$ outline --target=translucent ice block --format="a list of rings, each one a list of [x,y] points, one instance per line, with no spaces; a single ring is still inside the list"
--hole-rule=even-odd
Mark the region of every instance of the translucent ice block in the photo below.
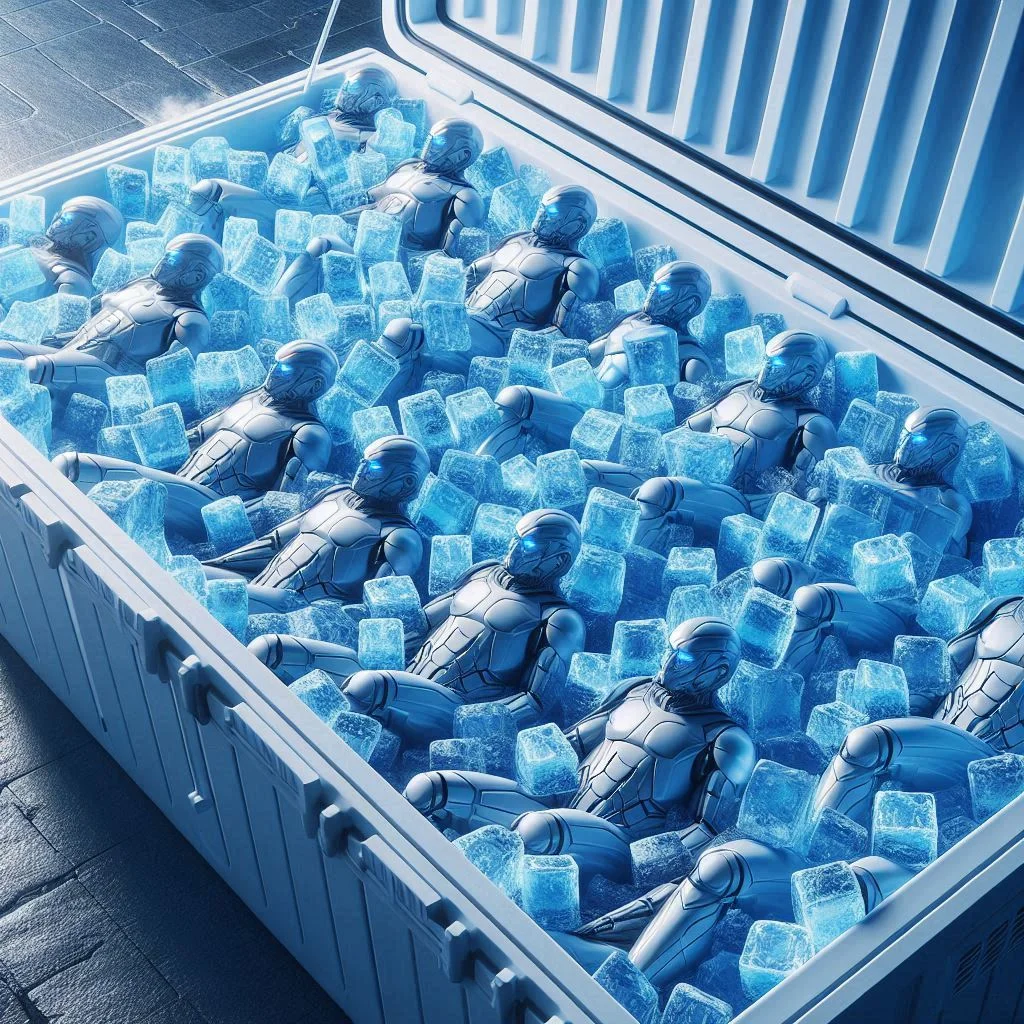
[[[517,737],[515,759],[516,776],[519,782],[527,791],[536,796],[545,796],[574,791],[577,785],[578,756],[566,737],[555,725],[547,723],[520,731]]]
[[[938,828],[934,795],[930,793],[911,793],[895,791],[879,791],[874,797],[871,831],[871,851],[874,855],[886,857],[914,871],[920,870],[937,857]]]
[[[1024,757],[1010,752],[971,762],[967,770],[973,816],[978,822],[983,821],[1000,810],[1024,791]]]
[[[190,452],[181,409],[177,402],[157,406],[140,414],[130,426],[135,446],[143,465],[156,469],[171,471],[178,469],[188,458]]]
[[[507,895],[514,897],[520,895],[522,882],[522,866],[524,854],[523,840],[519,834],[499,825],[487,825],[455,840],[453,845],[463,853],[469,861]]]
[[[794,872],[791,881],[794,914],[797,923],[805,927],[815,951],[823,948],[865,917],[864,898],[857,877],[849,865],[842,860]]]
[[[404,647],[404,629],[402,621],[396,618],[363,618],[358,625],[358,660],[363,669],[372,670],[403,670],[406,662]]]
[[[473,563],[472,541],[469,535],[439,535],[431,538],[428,584],[428,594],[432,597],[450,591],[465,574]]]
[[[796,848],[802,839],[810,804],[817,780],[813,775],[762,758],[755,766],[742,797],[737,822],[738,828],[751,838],[772,846]]]
[[[577,452],[572,450],[561,450],[539,456],[536,464],[537,486],[540,501],[542,505],[562,509],[574,508],[583,504],[587,495],[586,481],[580,458]]]
[[[640,1024],[654,1024],[658,1011],[658,993],[647,978],[622,950],[616,950],[602,963],[594,973],[593,978],[620,1003]]]
[[[208,538],[218,553],[232,550],[255,539],[251,524],[245,512],[245,506],[241,498],[235,495],[213,501],[202,507],[201,511]]]
[[[869,723],[867,714],[841,701],[835,701],[812,707],[806,728],[807,735],[819,745],[824,753],[830,757],[836,754],[851,729]]]
[[[751,1000],[758,999],[812,957],[814,948],[807,931],[798,924],[765,920],[758,920],[751,926],[739,961],[740,975],[744,991]]]
[[[615,613],[619,608],[622,598],[626,569],[625,558],[618,552],[584,542],[575,562],[561,582],[562,592],[571,605],[579,611],[596,615]]]
[[[668,633],[666,621],[662,619],[620,620],[615,624],[611,648],[610,673],[613,680],[655,675],[659,670],[668,648]]]
[[[579,926],[580,920],[579,868],[575,860],[567,855],[544,856],[525,855],[523,865],[522,902],[524,910],[541,926],[550,929],[569,931]]]
[[[726,483],[731,476],[733,471],[734,447],[724,435],[699,433],[683,426],[665,435],[664,439],[669,475],[693,479],[708,484]]]

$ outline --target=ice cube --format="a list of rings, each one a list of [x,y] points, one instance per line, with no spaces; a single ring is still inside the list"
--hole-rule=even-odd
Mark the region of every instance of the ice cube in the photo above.
[[[679,983],[674,986],[665,1007],[660,1024],[727,1024],[733,1018],[733,1008],[730,1004],[712,996],[698,988],[686,983]]]
[[[584,543],[619,552],[625,552],[630,546],[640,518],[641,510],[636,502],[604,488],[596,487],[588,494],[581,522]]]
[[[295,108],[279,120],[276,127],[275,141],[278,148],[290,147],[300,141],[300,127],[303,121],[314,116],[314,110],[305,104]]]
[[[358,257],[348,253],[329,251],[320,257],[324,281],[324,291],[336,305],[358,304],[362,302],[363,296],[362,274]]]
[[[579,454],[575,451],[566,449],[538,456],[536,464],[536,484],[541,505],[561,509],[569,509],[582,505],[587,496],[587,484]]]
[[[506,553],[517,523],[523,514],[518,508],[489,503],[482,503],[477,508],[474,516],[471,533],[473,562],[502,559]]]
[[[693,479],[708,484],[727,483],[733,471],[734,448],[728,438],[722,435],[700,433],[681,426],[664,436],[669,475]]]
[[[608,332],[621,318],[621,314],[611,302],[605,301],[578,304],[574,309],[571,325],[574,334],[588,341],[594,340]]]
[[[532,223],[538,207],[538,197],[532,194],[522,181],[512,180],[496,187],[492,193],[487,224],[490,236],[497,241],[515,233],[526,231]]]
[[[190,146],[190,169],[193,180],[197,182],[204,179],[228,177],[228,155],[230,147],[226,139],[218,136],[204,136]]]
[[[398,257],[403,223],[401,219],[375,210],[366,210],[359,215],[354,250],[364,268],[379,262],[395,261]]]
[[[434,465],[438,465],[446,449],[455,446],[454,437],[443,399],[436,390],[429,390],[402,397],[397,401],[403,433],[419,441],[427,450]]]
[[[375,403],[398,373],[400,369],[399,361],[376,345],[362,340],[356,342],[342,365],[337,378],[337,384],[348,388],[364,405],[369,406]]]
[[[461,851],[469,861],[505,894],[514,898],[521,894],[524,847],[521,835],[500,825],[486,825],[454,840],[453,845]]]
[[[838,440],[840,445],[854,445],[860,449],[869,463],[880,463],[892,447],[891,442],[896,429],[896,423],[893,417],[878,410],[872,405],[860,398],[853,398],[838,429]]]
[[[639,311],[643,307],[646,296],[646,287],[638,280],[634,279],[614,288],[614,302],[617,309],[624,313],[631,313]]]
[[[92,280],[93,287],[98,292],[116,291],[127,285],[132,278],[132,262],[129,257],[109,247],[103,253],[96,265]]]
[[[120,528],[159,565],[167,564],[170,554],[167,548],[164,532],[164,517],[166,498],[166,488],[163,484],[147,479],[130,480],[106,480],[92,486],[87,495]]]
[[[724,359],[724,338],[726,334],[749,326],[751,322],[751,315],[745,298],[740,294],[715,294],[710,297],[703,311],[689,322],[689,330],[691,334],[712,357]]]
[[[711,590],[712,596],[718,603],[724,616],[731,622],[735,622],[741,609],[747,593],[753,586],[752,574],[748,568],[740,568],[721,579]],[[721,545],[718,546],[717,553],[720,563],[723,553]]]
[[[702,585],[712,587],[717,581],[717,566],[714,548],[674,547],[669,552],[663,580],[663,590],[666,594],[676,587]]]
[[[817,780],[810,774],[763,758],[756,763],[741,800],[736,826],[746,835],[770,846],[796,848],[802,838],[811,801]]]
[[[572,430],[570,442],[570,447],[582,458],[604,461],[617,461],[619,439],[624,420],[620,414],[614,413],[599,409],[588,409]]]
[[[450,448],[442,458],[437,474],[441,479],[449,481],[479,501],[491,501],[501,496],[503,489],[500,467],[492,456],[483,456]]]
[[[456,240],[455,255],[459,257],[467,267],[472,263],[488,254],[491,249],[490,236],[486,229],[480,228],[463,228],[459,233]]]
[[[645,247],[635,251],[634,256],[638,277],[645,288],[649,286],[656,271],[666,264],[677,259],[676,253],[673,247],[668,245],[659,244]]]
[[[134,443],[143,465],[156,469],[173,471],[183,465],[190,453],[181,409],[176,402],[162,405],[141,413],[130,426]]]
[[[303,337],[320,340],[332,344],[338,330],[338,318],[333,302],[325,293],[318,293],[300,300],[295,305],[294,313],[296,326]],[[379,353],[379,360],[388,360],[387,365],[397,369],[397,360],[373,346],[372,351]]]
[[[561,590],[567,601],[577,610],[595,615],[612,614],[618,610],[621,603],[626,572],[626,562],[621,553],[590,544],[584,543],[573,565],[561,582]]]
[[[201,508],[202,518],[207,531],[208,538],[218,553],[232,550],[255,539],[251,524],[245,512],[245,506],[241,498],[236,495],[231,495],[208,503]]]
[[[389,169],[394,168],[399,163],[413,156],[416,133],[415,126],[407,122],[392,108],[378,111],[375,117],[376,131],[369,141],[367,145],[386,157]]]
[[[694,984],[702,990],[726,1003],[737,1013],[751,1002],[742,988],[740,973],[738,952],[730,952],[723,950],[702,962],[694,977]]]
[[[311,238],[312,226],[312,216],[309,212],[293,210],[278,210],[275,217],[274,244],[285,253],[293,256],[304,252]]]
[[[486,772],[486,761],[483,745],[479,740],[467,738],[433,740],[429,746],[429,767],[431,771],[452,770],[459,771]]]
[[[920,870],[937,857],[938,828],[934,795],[930,793],[909,793],[889,790],[876,793],[873,804],[871,832],[871,851],[873,855],[886,857],[913,871]]]
[[[239,252],[231,271],[231,276],[245,286],[258,294],[265,294],[269,293],[284,271],[287,256],[281,249],[258,234],[248,236]]]
[[[675,331],[669,327],[657,325],[630,330],[623,338],[623,345],[627,359],[630,385],[637,386],[659,384],[674,386],[679,380],[678,338]]]
[[[247,309],[251,298],[257,293],[232,274],[222,273],[217,275],[203,291],[201,295],[202,304],[207,314],[212,315],[220,310]]]
[[[807,859],[812,864],[829,864],[838,860],[850,862],[866,854],[869,846],[867,829],[833,808],[824,808],[817,817],[809,833]]]
[[[426,621],[423,612],[420,598],[412,579],[408,576],[393,576],[364,582],[363,589],[364,602],[371,618],[397,618],[402,621],[407,637],[416,636],[424,632]]]
[[[969,764],[967,770],[973,816],[979,822],[987,819],[1012,801],[1024,791],[1024,756],[1012,753],[1005,753],[999,755],[974,761]]]
[[[453,731],[456,738],[471,739],[482,747],[486,771],[495,772],[507,777],[512,774],[517,731],[514,716],[507,705],[494,702],[461,705],[456,709],[453,722]]]
[[[612,686],[609,670],[610,656],[606,654],[583,652],[573,654],[567,678],[559,693],[559,701],[563,721],[568,725],[572,725],[595,711],[608,694]]]
[[[382,729],[381,723],[365,715],[347,711],[340,711],[330,723],[333,731],[363,760],[369,759],[381,735]]]
[[[259,191],[263,190],[267,179],[269,168],[269,161],[266,153],[259,151],[244,151],[231,149],[228,154],[228,177],[231,181]]]
[[[611,677],[614,681],[635,677],[652,677],[659,671],[668,647],[668,629],[664,619],[648,619],[644,620],[620,620],[615,623],[612,642],[609,669]]]
[[[440,479],[431,473],[426,479],[417,497],[409,508],[409,514],[424,536],[451,535],[468,533],[476,505],[476,499],[448,481]]]
[[[969,817],[960,815],[939,823],[938,851],[940,855],[952,847],[977,827],[977,823]]]
[[[484,151],[465,171],[465,177],[476,189],[484,200],[491,199],[494,189],[514,179],[516,175],[514,166],[508,153],[503,146]]]
[[[912,557],[904,541],[899,537],[890,534],[857,542],[853,546],[852,572],[854,583],[871,601],[914,600],[917,593],[917,587]]]
[[[720,610],[710,588],[704,585],[687,585],[675,587],[671,593],[666,614],[667,623],[670,631],[688,619],[700,617],[718,617]]]
[[[906,716],[909,712],[909,696],[907,682],[902,669],[896,666],[882,662],[862,659],[858,664],[856,671],[846,670],[839,672],[836,699],[866,713],[869,721]]]
[[[934,580],[928,585],[918,611],[918,624],[929,633],[947,640],[964,631],[985,604],[986,594],[962,575],[957,575]]]
[[[749,999],[756,1001],[810,959],[815,950],[806,929],[793,923],[765,920],[756,920],[749,930],[739,962],[740,976],[744,991]]]
[[[368,281],[373,304],[377,306],[382,302],[393,299],[411,300],[412,294],[404,267],[400,262],[393,261],[377,263],[369,267],[368,274]]]
[[[756,558],[777,556],[802,559],[811,540],[819,515],[818,507],[789,493],[779,492],[773,500],[760,535]]]
[[[805,928],[816,952],[822,949],[866,916],[864,898],[856,875],[850,866],[842,860],[794,872],[791,881],[793,905],[796,922]]]
[[[953,472],[953,485],[972,502],[990,502],[1006,498],[1013,490],[1013,467],[1005,444],[997,432],[984,420],[970,426],[966,444]]]
[[[754,588],[746,593],[736,624],[736,630],[740,637],[743,657],[759,665],[773,667],[780,665],[787,649],[795,628],[796,612],[792,602],[760,588]]]
[[[765,339],[760,326],[755,325],[727,332],[724,337],[725,366],[729,376],[743,378],[756,378],[762,368],[765,352]]]
[[[570,931],[580,925],[579,867],[571,856],[563,855],[543,856],[525,855],[523,865],[522,902],[524,910],[544,928],[565,931]]]
[[[140,374],[108,377],[105,382],[108,405],[111,411],[112,425],[128,425],[134,422],[138,416],[154,407],[154,401],[145,376]]]
[[[908,684],[910,695],[930,703],[947,694],[951,688],[951,666],[946,643],[937,637],[896,636],[893,649],[893,664],[903,670]]]
[[[108,421],[108,410],[105,404],[97,399],[76,392],[70,398],[62,416],[61,428],[79,451],[92,452],[97,451],[98,434]]]
[[[640,1024],[654,1024],[658,1010],[658,993],[647,978],[622,950],[616,950],[610,954],[594,973],[593,978],[620,1003],[636,1020]]]
[[[245,580],[227,579],[214,579],[206,582],[206,600],[208,609],[215,619],[237,638],[244,641],[248,616],[248,594]]]
[[[430,301],[421,306],[419,318],[422,324],[427,347],[431,352],[466,351],[471,347],[471,337],[464,303]]]
[[[389,408],[385,406],[376,406],[371,408],[357,410],[352,415],[352,430],[354,447],[358,452],[362,452],[374,441],[397,433],[397,428]]]
[[[597,219],[580,244],[580,251],[601,269],[614,264],[634,259],[627,225],[619,218],[602,218]]]
[[[522,384],[544,388],[548,385],[548,369],[551,363],[554,335],[546,331],[529,331],[517,328],[513,332],[509,345],[508,352],[509,384]]]
[[[97,453],[119,459],[137,463],[141,461],[133,440],[130,426],[109,426],[100,430],[97,439]]]
[[[349,174],[345,160],[348,153],[348,147],[339,141],[327,117],[309,117],[300,124],[299,131],[311,170],[319,182],[324,185],[347,181]]]
[[[259,385],[262,379],[262,365],[252,348],[226,352],[202,352],[196,360],[196,377],[200,409],[204,414],[226,407],[245,393]]]
[[[662,432],[671,431],[675,424],[675,415],[673,406],[666,387],[661,384],[627,387],[624,393],[624,412],[626,420],[633,424],[654,428]]]
[[[827,756],[831,757],[836,754],[849,732],[854,728],[868,723],[868,715],[840,700],[814,706],[810,713],[806,728],[807,736],[816,742]]]
[[[501,422],[500,412],[487,392],[483,388],[477,387],[449,396],[445,402],[447,415],[452,427],[456,444],[462,449],[469,452],[475,451],[485,438],[500,426]]]
[[[521,508],[525,511],[538,507],[538,481],[536,468],[525,455],[520,454],[502,463],[501,468],[504,491],[504,500],[508,503]]]
[[[693,856],[689,849],[682,841],[679,832],[666,832],[639,839],[630,844],[633,880],[646,891],[654,887],[688,874],[693,866]]]
[[[751,675],[746,703],[747,711],[746,726],[753,739],[760,741],[776,736],[786,735],[799,730],[801,701],[804,684],[803,678],[797,673],[784,670],[765,670],[744,661],[740,664]],[[738,682],[739,669],[733,679]]]
[[[145,219],[149,202],[150,186],[147,171],[116,164],[112,164],[107,167],[106,173],[108,192],[111,202],[121,212],[125,219]]]
[[[322,721],[329,723],[341,712],[351,710],[351,705],[332,677],[322,670],[315,669],[293,681],[289,686],[289,690],[299,698]]]
[[[278,153],[270,163],[268,173],[263,186],[264,193],[274,202],[283,205],[297,205],[302,202],[310,185],[311,171],[309,164],[301,162],[286,153]]]
[[[473,564],[473,553],[471,537],[467,535],[440,535],[432,537],[429,569],[428,592],[431,597],[451,591]]]
[[[546,796],[575,791],[577,784],[578,756],[566,737],[554,724],[546,723],[520,731],[517,738],[515,756],[516,779],[527,791],[536,796]]]
[[[982,559],[985,589],[990,597],[1007,596],[1024,593],[1024,539],[1017,537],[988,540],[983,546]]]
[[[405,668],[404,629],[402,621],[396,618],[363,618],[358,625],[358,660],[363,669],[372,670],[400,670]]]
[[[812,543],[808,559],[811,565],[818,569],[820,578],[848,583],[852,578],[852,547],[859,541],[882,535],[882,527],[879,522],[845,505],[829,504],[826,509],[816,536]]]
[[[189,151],[181,147],[166,145],[158,145],[155,151],[153,160],[151,198],[151,213],[155,216],[159,214],[169,202],[177,202],[184,206],[188,205],[191,180]]]

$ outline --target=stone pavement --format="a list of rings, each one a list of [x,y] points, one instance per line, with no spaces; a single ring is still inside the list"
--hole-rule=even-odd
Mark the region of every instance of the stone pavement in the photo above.
[[[346,1024],[345,1016],[5,643],[0,639],[0,1024],[251,1024]]]
[[[163,120],[169,116],[298,71],[309,64],[329,6],[322,0],[79,0],[0,0],[0,180]],[[342,0],[325,58],[366,46],[386,49],[380,22],[380,0]]]

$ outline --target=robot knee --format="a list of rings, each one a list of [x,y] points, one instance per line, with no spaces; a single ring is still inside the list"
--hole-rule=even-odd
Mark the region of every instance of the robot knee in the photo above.
[[[494,400],[500,411],[520,419],[526,418],[530,413],[532,402],[528,387],[521,385],[513,385],[501,389]]]
[[[850,731],[843,742],[837,755],[837,759],[847,766],[860,772],[876,774],[885,770],[890,764],[893,748],[889,732],[877,722],[858,727]]]
[[[650,478],[640,484],[632,494],[632,499],[640,504],[645,518],[663,515],[670,512],[675,502],[676,487],[672,478],[666,476]]]
[[[421,813],[426,816],[431,816],[436,812],[444,809],[448,798],[448,788],[444,773],[438,771],[420,772],[414,776],[406,786],[403,792],[404,797]]]
[[[264,634],[256,638],[247,645],[247,649],[262,663],[272,669],[278,667],[283,659],[283,648],[282,639],[279,634]]]
[[[795,592],[792,600],[799,618],[816,625],[820,625],[830,621],[834,613],[834,603],[831,595],[826,586],[819,584],[810,584],[799,587]]]
[[[57,470],[61,474],[71,481],[74,482],[78,480],[80,471],[80,460],[78,452],[65,452],[58,455],[51,460],[53,465]]]
[[[523,840],[526,854],[551,855],[560,853],[565,845],[565,832],[562,820],[552,811],[530,811],[517,818],[512,825],[512,830],[518,833]]]
[[[694,887],[709,897],[718,900],[734,899],[742,888],[747,875],[746,865],[742,856],[727,844],[703,852],[699,857],[689,877]]]

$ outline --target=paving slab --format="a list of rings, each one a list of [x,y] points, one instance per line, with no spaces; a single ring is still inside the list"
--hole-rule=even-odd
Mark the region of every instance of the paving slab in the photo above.
[[[94,16],[71,0],[43,0],[43,2],[6,15],[4,20],[35,43],[71,34],[98,22]]]

